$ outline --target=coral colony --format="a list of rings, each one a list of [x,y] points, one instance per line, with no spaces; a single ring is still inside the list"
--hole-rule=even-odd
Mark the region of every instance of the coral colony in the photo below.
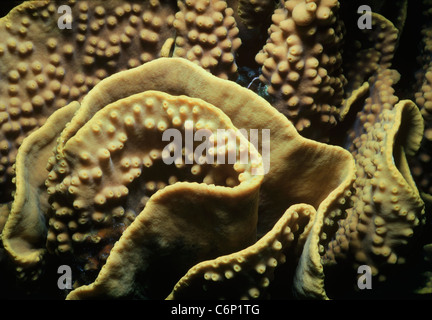
[[[432,1],[276,0],[151,0],[139,1],[105,0],[20,1],[0,22],[0,298],[95,299],[322,299],[404,297],[430,297],[432,292],[432,176]],[[177,305],[171,313],[203,315],[204,310]],[[214,310],[220,314],[233,312],[221,305]],[[247,305],[255,313],[256,305]]]

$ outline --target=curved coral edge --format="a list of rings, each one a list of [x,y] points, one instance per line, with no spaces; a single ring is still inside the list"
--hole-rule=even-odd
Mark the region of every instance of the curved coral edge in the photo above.
[[[393,158],[393,152],[395,143],[400,129],[404,121],[403,117],[405,112],[409,112],[409,119],[408,117],[409,124],[407,126],[409,131],[406,135],[409,140],[403,144],[404,151],[407,156],[413,156],[419,150],[423,136],[424,126],[424,120],[416,104],[410,100],[403,100],[398,102],[394,108],[396,109],[394,123],[388,132],[388,137],[386,141],[386,146],[387,150],[391,150],[392,152],[387,152],[386,157],[386,164],[391,171],[397,173],[397,179],[401,179],[410,180],[408,182],[410,189],[418,195],[420,194],[415,186],[415,183],[410,173],[404,177],[395,164]]]
[[[345,208],[344,207],[350,205],[346,203],[346,198],[349,198],[350,191],[356,178],[356,166],[353,160],[350,164],[346,177],[342,183],[334,190],[327,197],[320,205],[317,212],[314,223],[306,241],[295,276],[294,285],[295,283],[295,294],[300,298],[329,299],[324,288],[324,268],[321,261],[321,255],[324,251],[319,247],[323,247],[321,237],[326,226],[325,222],[329,215],[332,206]],[[333,219],[332,224],[338,223]],[[331,239],[325,239],[327,242]]]
[[[39,233],[44,234],[44,227],[41,226],[39,217],[34,218],[34,214],[38,214],[39,203],[39,199],[35,200],[37,204],[37,208],[30,208],[32,216],[30,217],[23,214],[25,207],[30,205],[31,201],[30,198],[34,198],[32,187],[28,183],[28,170],[33,167],[28,162],[27,155],[31,152],[36,152],[46,147],[55,140],[61,130],[79,107],[79,103],[73,102],[67,106],[56,111],[46,122],[43,126],[25,138],[17,154],[16,167],[17,174],[16,179],[16,186],[17,190],[10,214],[5,225],[2,236],[4,246],[7,251],[14,261],[20,265],[30,265],[39,262],[45,251],[43,248],[34,248],[31,242],[38,242]],[[31,224],[31,226],[27,226],[29,231],[34,233],[32,237],[27,236],[24,242],[19,239],[14,239],[14,234],[20,223]],[[22,246],[24,246],[24,250],[31,250],[24,254]]]
[[[123,260],[122,252],[127,251],[136,246],[134,244],[136,238],[136,234],[142,234],[145,228],[147,216],[151,213],[156,213],[160,210],[159,205],[165,203],[167,197],[169,201],[173,193],[177,192],[186,196],[188,193],[193,192],[195,197],[202,197],[213,192],[215,187],[211,186],[206,187],[202,184],[196,183],[176,183],[176,184],[168,186],[154,194],[149,200],[144,209],[127,228],[112,249],[106,263],[102,268],[98,276],[94,282],[88,285],[81,286],[70,292],[66,298],[67,300],[84,299],[106,293],[106,287],[111,287],[109,282],[113,277]],[[230,197],[234,198],[234,193],[241,197],[252,200],[254,196],[257,197],[260,184],[257,180],[255,184],[249,184],[249,188],[245,187],[237,190],[237,192],[226,193],[215,196],[222,197],[229,194]],[[117,295],[122,296],[127,293],[127,288],[110,288],[110,295],[116,296]],[[129,277],[133,277],[133,274],[128,274]],[[199,189],[194,187],[199,185]],[[228,191],[229,188],[224,188]],[[133,271],[136,268],[132,267]]]
[[[221,109],[238,129],[270,129],[271,148],[270,169],[275,173],[265,175],[265,183],[271,184],[285,163],[287,154],[296,152],[300,148],[317,151],[320,155],[326,153],[338,154],[339,160],[338,169],[353,160],[349,152],[340,147],[325,144],[302,137],[295,129],[292,123],[281,113],[274,108],[264,99],[253,92],[233,82],[217,78],[193,63],[181,58],[159,58],[136,68],[117,73],[103,80],[94,87],[92,94],[85,97],[82,102],[82,106],[74,118],[74,124],[66,128],[61,134],[60,150],[69,138],[102,107],[112,102],[133,94],[148,90],[162,91],[174,95],[185,95],[195,98],[199,98]],[[293,141],[289,146],[283,143],[285,141]],[[312,172],[300,173],[308,175]],[[316,209],[319,203],[314,203]],[[253,113],[253,117],[247,116]],[[260,145],[257,152],[260,152]]]
[[[201,272],[200,269],[205,269],[209,267],[216,266],[220,264],[224,265],[229,263],[229,261],[233,261],[239,257],[247,256],[256,253],[269,246],[271,242],[278,238],[278,234],[283,233],[283,228],[290,223],[295,213],[301,212],[302,219],[307,216],[308,220],[305,225],[302,225],[303,231],[298,236],[298,240],[309,234],[316,214],[316,210],[312,206],[305,204],[295,204],[288,208],[286,211],[269,232],[252,245],[240,251],[218,257],[216,259],[203,261],[190,268],[188,272],[177,282],[172,291],[166,298],[166,300],[175,300],[176,291],[181,290],[182,286],[188,287],[188,279],[196,274]]]
[[[6,22],[12,20],[14,17],[14,15],[18,14],[23,10],[33,8],[43,7],[51,2],[51,0],[33,0],[29,1],[26,1],[14,7],[10,10],[8,14],[0,19],[0,23],[2,22]]]

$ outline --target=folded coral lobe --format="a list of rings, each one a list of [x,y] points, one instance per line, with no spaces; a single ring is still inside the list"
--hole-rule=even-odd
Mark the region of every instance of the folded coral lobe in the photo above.
[[[42,127],[34,132],[25,139],[18,152],[16,166],[16,194],[2,234],[3,245],[17,268],[19,278],[26,278],[30,273],[33,279],[37,279],[41,270],[39,264],[42,260],[46,250],[44,245],[47,229],[45,222],[45,214],[49,207],[48,196],[46,192],[45,181],[48,173],[45,169],[61,131],[80,105],[75,102],[55,112]],[[27,269],[33,269],[29,273]]]
[[[337,15],[339,1],[316,1],[290,0],[283,2],[283,7],[275,10],[272,19],[273,24],[269,27],[269,37],[266,44],[256,56],[257,63],[262,66],[262,73],[259,78],[265,83],[268,93],[274,100],[273,105],[291,121],[303,136],[316,140],[325,141],[328,137],[328,130],[340,121],[340,105],[343,99],[344,87],[346,80],[341,67],[342,61],[341,48],[343,36],[343,24]]]
[[[96,91],[84,98],[82,107],[77,113],[74,120],[63,132],[59,147],[66,150],[73,145],[69,140],[80,134],[82,124],[92,122],[102,108],[114,102],[147,90],[158,90],[174,96],[186,95],[192,99],[203,100],[217,107],[225,113],[236,127],[242,129],[270,129],[271,150],[270,155],[270,170],[265,174],[260,197],[266,195],[268,205],[258,226],[260,236],[268,232],[290,205],[301,202],[311,204],[323,214],[328,210],[321,205],[329,195],[332,202],[340,196],[333,191],[341,184],[344,188],[349,188],[353,175],[351,154],[341,148],[323,144],[301,137],[286,117],[273,108],[264,100],[249,90],[241,87],[230,81],[219,79],[185,59],[173,58],[161,58],[138,68],[117,74],[101,82]],[[148,255],[139,235],[136,240],[139,245],[134,245],[135,232],[144,232],[146,224],[142,219],[151,215],[141,213],[127,229],[111,252],[105,265],[94,283],[72,292],[69,298],[84,298],[108,295],[113,296],[124,296],[136,289],[132,287],[133,279],[141,278],[142,270],[151,270],[144,265],[138,266],[134,263],[129,264],[128,273],[120,270],[126,266],[122,261],[137,261],[139,257]],[[240,183],[222,197],[216,192],[211,191],[211,196],[220,198],[218,203],[206,200],[207,206],[202,202],[203,194],[196,188],[194,199],[195,207],[214,207],[221,212],[231,207],[231,200],[238,204],[239,209],[235,216],[241,216],[240,212],[255,202],[249,195],[248,205],[242,205],[242,197],[237,199],[240,190],[253,190],[249,184]],[[248,230],[237,224],[230,223],[229,231],[235,232]],[[165,193],[158,194],[151,197],[145,208],[156,201]],[[163,205],[172,205],[178,211],[181,207],[178,201],[172,200]],[[259,141],[258,150],[263,150],[263,142]],[[338,220],[341,214],[335,214],[332,219]],[[193,225],[198,219],[190,217]],[[218,231],[228,234],[223,227]],[[120,290],[111,291],[116,285]],[[113,274],[121,274],[120,280]],[[332,170],[323,170],[331,166]],[[119,280],[125,283],[119,286]],[[153,210],[153,215],[160,210]],[[183,228],[190,228],[185,223]],[[232,245],[226,250],[233,249]],[[325,181],[325,188],[321,185]],[[199,237],[194,237],[197,242]],[[178,259],[183,259],[177,254]]]
[[[348,250],[356,262],[355,266],[366,264],[370,266],[374,275],[380,275],[380,279],[385,279],[387,271],[393,264],[404,264],[408,258],[419,234],[424,221],[425,206],[410,172],[407,157],[414,155],[419,148],[423,134],[424,126],[420,111],[411,100],[398,101],[392,87],[399,77],[394,70],[380,70],[370,79],[371,87],[369,95],[365,100],[363,109],[358,113],[355,125],[349,134],[347,146],[354,156],[358,175],[354,185],[356,192],[353,196],[354,207],[348,211],[347,219],[342,222],[335,241],[331,246],[326,258],[332,259],[345,254]]]
[[[80,274],[77,285],[92,283],[97,278],[92,286],[81,289],[71,297],[99,295],[116,296],[140,295],[151,298],[166,294],[178,278],[197,262],[244,248],[255,241],[258,204],[258,193],[263,177],[261,156],[220,110],[202,100],[183,96],[175,96],[151,90],[122,98],[103,107],[65,141],[56,148],[56,160],[48,177],[47,186],[51,207],[48,213],[49,229],[47,239],[48,251],[67,257],[73,256]],[[199,132],[208,133],[206,150],[201,149],[202,139],[193,138]],[[81,107],[82,112],[91,112],[91,99],[85,99]],[[167,131],[177,136],[179,144],[163,136]],[[88,96],[101,94],[104,86],[97,86]],[[241,162],[240,150],[247,152],[247,162]],[[141,288],[134,285],[133,277],[141,277]],[[69,127],[73,127],[80,119],[78,113]],[[162,284],[155,281],[161,277],[166,277]],[[179,151],[180,158],[172,158]],[[118,288],[109,291],[106,286]]]
[[[47,224],[46,244],[48,251],[74,267],[75,289],[67,298],[122,297],[162,298],[167,296],[177,282],[194,264],[251,247],[259,236],[271,231],[273,225],[292,204],[307,203],[318,211],[320,217],[330,215],[328,220],[337,221],[343,212],[334,210],[330,204],[339,200],[350,185],[353,175],[351,154],[339,147],[326,145],[301,137],[288,119],[253,92],[230,81],[219,79],[192,63],[180,58],[162,58],[140,67],[119,73],[103,80],[84,97],[78,110],[59,135],[53,157],[46,159],[47,167],[44,197],[48,196],[50,208],[40,207]],[[266,150],[263,139],[258,139],[257,148],[239,133],[239,129],[254,130],[269,130],[271,144],[269,170],[263,178],[264,160],[257,151]],[[201,131],[213,133],[207,140],[215,143],[206,153],[229,161],[210,164],[202,161],[203,157],[191,157],[190,150],[199,149],[204,137],[195,136]],[[258,224],[258,194],[261,190],[267,201]],[[231,152],[238,157],[244,150],[248,154],[246,163],[229,162]],[[175,145],[169,132],[179,132],[181,144]],[[181,161],[165,163],[179,151]],[[31,245],[44,251],[43,245],[24,238]],[[187,141],[190,130],[194,137],[191,149]],[[314,241],[309,250],[318,253],[319,248]],[[218,129],[229,129],[219,135]]]

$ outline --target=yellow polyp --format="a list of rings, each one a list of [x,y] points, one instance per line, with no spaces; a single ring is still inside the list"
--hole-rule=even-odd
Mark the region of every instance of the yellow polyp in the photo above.
[[[95,196],[94,202],[97,204],[102,205],[106,203],[106,197],[104,196],[105,195],[99,194]]]
[[[230,279],[234,277],[234,272],[230,270],[226,270],[228,271],[225,271],[224,275],[226,279]]]
[[[255,269],[259,274],[263,274],[266,270],[266,265],[261,263],[262,264],[258,264],[255,268]]]
[[[267,265],[270,267],[275,267],[279,264],[278,263],[276,259],[272,257],[273,258],[271,258],[267,261]]]

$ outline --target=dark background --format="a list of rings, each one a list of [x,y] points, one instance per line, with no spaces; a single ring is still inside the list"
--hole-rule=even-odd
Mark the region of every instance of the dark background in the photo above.
[[[0,8],[0,16],[4,16],[13,8],[23,2],[24,1],[12,0],[3,0],[5,1],[1,1]]]

